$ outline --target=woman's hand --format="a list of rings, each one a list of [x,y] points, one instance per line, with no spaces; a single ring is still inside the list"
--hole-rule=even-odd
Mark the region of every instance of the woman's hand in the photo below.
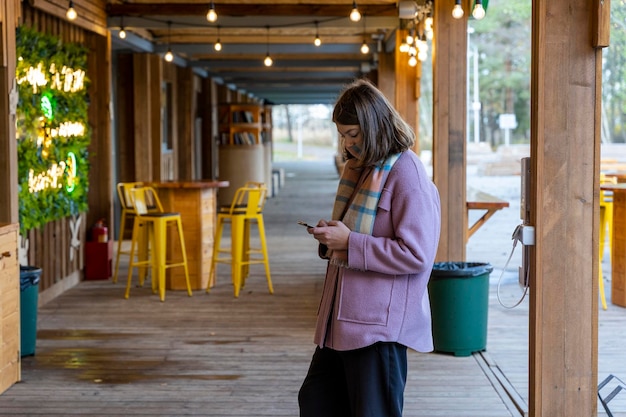
[[[314,238],[332,250],[344,250],[348,249],[349,237],[351,230],[344,224],[340,221],[333,220],[328,222],[324,220],[320,220],[317,226],[313,228],[307,229],[309,234],[313,234]]]

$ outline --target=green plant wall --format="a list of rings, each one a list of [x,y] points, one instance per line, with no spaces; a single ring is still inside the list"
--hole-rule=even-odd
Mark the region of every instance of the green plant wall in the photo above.
[[[19,96],[17,114],[19,217],[21,233],[58,219],[87,211],[88,173],[88,148],[90,141],[90,130],[88,124],[89,97],[87,93],[88,81],[86,74],[88,49],[80,45],[62,42],[56,37],[39,33],[29,28],[19,27],[16,34],[17,48],[16,78]]]

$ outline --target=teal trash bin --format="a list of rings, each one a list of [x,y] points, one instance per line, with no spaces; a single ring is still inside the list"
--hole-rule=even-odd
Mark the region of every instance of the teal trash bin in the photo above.
[[[489,276],[493,269],[491,265],[487,263],[453,262],[440,262],[434,264],[428,286],[431,305],[433,341],[435,351],[448,353],[452,353],[456,356],[468,356],[475,352],[485,350],[487,338],[489,284]]]
[[[38,292],[38,288],[42,269],[32,266],[20,266],[20,330],[21,356],[35,355],[36,336],[37,328]]]

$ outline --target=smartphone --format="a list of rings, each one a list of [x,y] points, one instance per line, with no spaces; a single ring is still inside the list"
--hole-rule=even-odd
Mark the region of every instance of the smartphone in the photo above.
[[[312,226],[303,221],[300,220],[296,222],[298,223],[298,224],[308,228],[313,228],[316,226]]]

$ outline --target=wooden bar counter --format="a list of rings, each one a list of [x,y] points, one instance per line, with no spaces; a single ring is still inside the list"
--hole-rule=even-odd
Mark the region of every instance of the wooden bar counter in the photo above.
[[[168,181],[151,183],[150,185],[156,188],[165,211],[181,213],[186,249],[190,282],[192,290],[205,289],[208,285],[215,230],[217,199],[217,188],[229,187],[229,181]],[[186,290],[184,272],[183,268],[173,268],[167,270],[166,279],[167,288],[173,290]],[[168,253],[179,257],[180,247],[176,235],[168,232]]]
[[[0,223],[0,394],[21,379],[20,344],[20,283],[18,261],[18,240],[19,224],[6,224]]]

